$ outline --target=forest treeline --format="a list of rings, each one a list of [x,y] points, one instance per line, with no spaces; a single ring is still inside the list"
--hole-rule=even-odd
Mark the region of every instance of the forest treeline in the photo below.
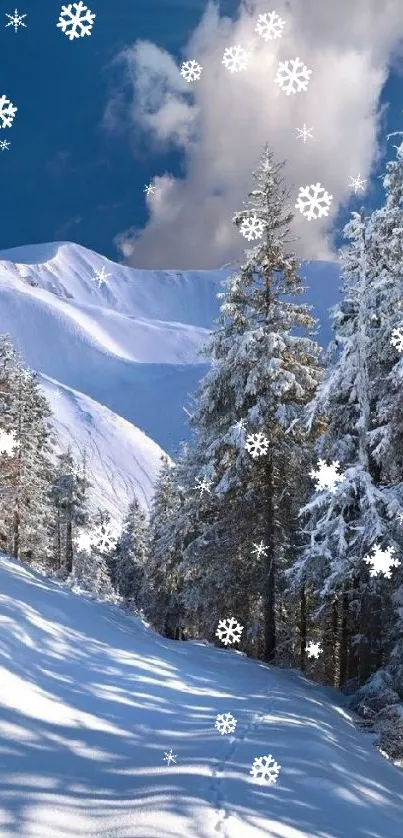
[[[325,353],[316,341],[317,326],[310,307],[300,300],[304,290],[299,263],[291,248],[290,227],[293,215],[283,175],[285,163],[277,163],[266,146],[245,208],[233,218],[239,230],[251,216],[260,220],[263,233],[246,252],[244,261],[222,286],[220,316],[204,351],[209,368],[193,398],[190,441],[182,446],[174,464],[164,457],[148,519],[134,497],[117,537],[108,543],[109,518],[105,512],[90,515],[85,462],[76,464],[70,451],[55,457],[50,410],[33,374],[23,368],[7,336],[0,344],[0,431],[15,434],[16,448],[0,458],[0,549],[53,573],[73,580],[100,596],[114,593],[145,617],[158,632],[175,639],[201,638],[217,644],[217,622],[233,617],[244,627],[237,649],[273,665],[299,668],[313,679],[346,691],[367,725],[378,732],[381,749],[396,761],[403,756],[403,142],[385,168],[383,205],[371,213],[354,212],[344,230],[345,244],[340,253],[342,279],[340,301],[331,312],[335,340]],[[92,527],[105,536],[89,546],[76,535]],[[389,567],[371,564],[371,556],[391,561]],[[311,644],[319,644],[317,657],[308,656]]]

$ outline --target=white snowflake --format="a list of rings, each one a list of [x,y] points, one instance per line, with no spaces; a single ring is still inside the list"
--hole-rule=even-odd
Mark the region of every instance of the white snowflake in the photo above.
[[[238,434],[242,434],[245,432],[246,428],[246,422],[244,418],[242,418],[236,422],[233,426],[236,431]]]
[[[117,541],[117,537],[115,532],[109,523],[103,523],[94,527],[92,534],[92,542],[96,549],[103,553],[107,552],[115,548]]]
[[[3,94],[0,98],[0,128],[7,128],[11,127],[15,114],[17,111],[17,107],[13,105],[9,99]]]
[[[203,477],[202,480],[198,479],[196,479],[196,485],[194,488],[195,490],[199,489],[200,491],[200,498],[205,490],[207,493],[211,493],[211,490],[212,482],[207,480],[207,478]]]
[[[275,81],[280,87],[288,95],[307,90],[308,85],[312,71],[308,69],[298,57],[285,61],[279,63],[276,74]]]
[[[5,150],[9,150],[8,149],[10,145],[10,142],[6,140],[0,140],[0,149],[1,151]]]
[[[282,31],[285,25],[285,21],[281,19],[275,11],[274,11],[259,15],[255,30],[263,39],[267,41],[271,39],[280,38],[282,35]]]
[[[313,139],[312,133],[313,129],[313,126],[309,129],[307,128],[305,122],[302,129],[296,129],[297,131],[297,139],[302,139],[305,144],[307,140],[308,139]]]
[[[245,446],[246,449],[251,455],[254,459],[260,456],[267,454],[269,444],[268,440],[262,432],[258,432],[255,434],[249,434],[246,441]]]
[[[300,210],[301,214],[309,220],[322,217],[328,215],[330,204],[333,198],[319,183],[315,185],[300,187],[298,195],[298,199],[294,207]]]
[[[264,229],[264,224],[263,220],[259,219],[255,213],[247,218],[245,218],[242,222],[240,229],[241,234],[249,241],[254,239],[258,239],[262,237]]]
[[[276,783],[281,767],[274,759],[270,753],[269,755],[255,758],[250,773],[258,783],[262,784],[267,783],[272,784]]]
[[[339,465],[339,461],[333,461],[329,466],[324,459],[318,459],[318,468],[315,470],[311,470],[310,477],[316,481],[317,485],[317,490],[327,489],[331,492],[335,492],[337,484],[344,480],[344,477],[338,473]]]
[[[219,731],[221,735],[229,734],[234,732],[236,727],[237,721],[230,713],[216,715],[215,728]]]
[[[16,8],[13,15],[5,13],[5,17],[9,18],[9,23],[6,24],[5,27],[6,28],[13,25],[16,33],[20,27],[26,28],[26,24],[22,20],[28,16],[26,14],[20,15]]]
[[[237,72],[242,70],[246,70],[247,62],[248,60],[246,51],[239,45],[224,49],[225,50],[222,62],[231,73]]]
[[[240,642],[241,635],[243,628],[236,619],[232,617],[222,620],[220,620],[215,633],[218,638],[223,642],[225,646]]]
[[[8,456],[12,456],[15,449],[19,447],[19,441],[15,437],[15,432],[13,431],[10,432],[0,431],[0,455],[4,454]]]
[[[155,186],[151,184],[145,186],[143,191],[148,195],[155,193]]]
[[[309,658],[313,657],[318,658],[319,656],[322,652],[323,651],[321,646],[320,643],[316,643],[312,641],[308,641],[308,643],[306,649]]]
[[[371,577],[378,576],[381,574],[387,579],[391,578],[391,567],[397,567],[400,563],[398,559],[393,557],[395,551],[393,547],[389,547],[383,550],[378,544],[375,544],[370,553],[363,557],[363,561],[370,565],[371,565],[370,574]]]
[[[351,176],[350,177],[350,185],[353,189],[354,187],[354,192],[357,193],[357,191],[364,191],[364,184],[366,183],[366,179],[361,179],[360,174],[355,178]]]
[[[268,547],[264,545],[264,544],[263,540],[262,542],[261,540],[259,544],[253,544],[253,545],[255,549],[251,551],[252,553],[256,554],[257,558],[265,557],[267,553]]]
[[[393,329],[390,340],[391,345],[395,347],[399,352],[403,352],[403,328],[400,327]]]
[[[95,270],[92,279],[93,283],[94,281],[100,288],[103,284],[107,285],[107,278],[112,275],[108,273],[107,274],[104,266],[99,270]]]
[[[203,68],[198,62],[194,60],[183,62],[180,73],[187,82],[189,83],[193,81],[199,80],[202,72]]]
[[[91,12],[83,2],[81,0],[77,3],[72,3],[66,6],[62,6],[57,27],[61,29],[64,34],[71,40],[87,35],[91,35],[91,31],[96,14]]]
[[[178,755],[173,753],[171,748],[168,752],[164,752],[164,762],[165,760],[169,766],[171,762],[176,763],[176,759]]]

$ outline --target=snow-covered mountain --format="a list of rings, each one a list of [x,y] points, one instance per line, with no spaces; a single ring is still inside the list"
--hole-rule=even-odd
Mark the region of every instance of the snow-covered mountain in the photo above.
[[[229,649],[212,647],[199,642],[178,643],[149,631],[138,618],[127,616],[115,606],[78,596],[20,563],[1,556],[0,561],[0,750],[0,838],[219,838],[402,838],[402,773],[375,752],[371,738],[356,729],[344,697],[335,690],[312,683],[298,673],[267,665]],[[236,720],[235,732],[224,736],[215,727],[216,716],[231,713]],[[269,785],[268,774],[251,777],[251,768],[270,762],[268,754],[278,765]],[[175,761],[166,762],[171,748]]]
[[[142,503],[147,507],[163,450],[174,456],[180,441],[187,436],[185,408],[206,367],[203,358],[198,354],[218,313],[219,305],[216,296],[223,278],[231,270],[185,272],[137,270],[123,266],[77,244],[61,242],[51,244],[31,245],[0,252],[0,331],[9,333],[26,363],[40,374],[53,409],[63,442],[88,453],[95,498],[102,498],[113,513],[125,506],[134,487]],[[326,325],[325,309],[335,298],[339,267],[326,263],[311,263],[304,266],[309,298],[315,303],[316,311]],[[326,326],[320,337],[326,342],[328,337]]]

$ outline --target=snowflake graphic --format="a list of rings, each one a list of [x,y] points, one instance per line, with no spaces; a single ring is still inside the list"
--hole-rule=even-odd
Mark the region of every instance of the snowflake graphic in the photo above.
[[[393,557],[395,551],[393,547],[389,547],[384,550],[376,543],[370,552],[370,553],[363,557],[363,560],[369,565],[371,565],[370,574],[371,577],[378,576],[381,574],[387,579],[391,578],[391,567],[397,567],[400,563],[398,559]]]
[[[91,12],[83,2],[79,0],[79,2],[70,4],[66,6],[62,6],[57,27],[61,29],[64,34],[71,40],[87,35],[91,35],[91,31],[96,14]]]
[[[9,23],[5,24],[5,28],[13,26],[16,34],[18,30],[21,26],[22,27],[26,28],[26,24],[22,20],[28,16],[26,14],[20,15],[16,8],[13,15],[5,13],[5,17],[9,18]]]
[[[164,752],[164,761],[166,761],[168,766],[171,762],[176,763],[176,759],[178,755],[173,753],[171,748],[168,752]]]
[[[253,545],[255,549],[251,551],[253,553],[251,554],[256,554],[257,558],[266,557],[267,552],[268,548],[261,540],[259,544],[253,544]]]
[[[264,222],[258,218],[256,214],[254,214],[244,219],[242,222],[240,229],[241,234],[249,241],[254,239],[258,239],[262,237],[264,229]]]
[[[202,480],[198,479],[196,481],[196,485],[194,488],[195,490],[199,489],[200,491],[200,498],[205,490],[207,493],[211,493],[211,491],[210,487],[212,486],[212,482],[207,480],[207,478],[203,477]]]
[[[296,129],[297,131],[297,139],[302,139],[305,144],[307,140],[308,139],[313,139],[312,133],[313,129],[313,126],[309,129],[307,128],[305,122],[302,129]]]
[[[219,731],[221,735],[229,734],[234,732],[236,727],[237,721],[230,713],[216,715],[215,728]]]
[[[308,69],[298,57],[285,61],[279,63],[276,74],[275,81],[280,87],[288,95],[307,90],[308,85],[312,71]]]
[[[396,348],[399,352],[403,352],[403,328],[400,327],[393,329],[390,340],[390,344]]]
[[[350,177],[350,185],[353,189],[354,187],[354,191],[356,194],[359,190],[364,191],[364,184],[367,182],[366,179],[361,179],[360,174],[355,178],[351,176]]]
[[[243,628],[235,618],[231,617],[223,620],[220,620],[215,633],[218,638],[223,642],[225,646],[240,642],[241,635]]]
[[[7,128],[11,127],[17,109],[4,94],[0,98],[0,128]]]
[[[93,535],[89,532],[81,532],[76,536],[75,541],[76,546],[78,551],[90,552],[93,542]]]
[[[344,477],[338,473],[339,465],[339,461],[334,461],[328,466],[325,460],[319,459],[318,462],[318,470],[311,470],[310,477],[316,481],[318,490],[326,489],[331,492],[335,492],[337,483],[339,483],[344,480]]]
[[[313,657],[317,659],[322,652],[323,651],[321,646],[320,643],[316,643],[312,641],[308,641],[308,643],[306,647],[307,654],[309,658]]]
[[[271,39],[280,38],[282,35],[282,31],[285,25],[285,21],[281,19],[275,11],[274,11],[259,15],[255,31],[266,41]]]
[[[155,193],[155,186],[151,184],[145,186],[143,191],[148,195]]]
[[[313,219],[328,215],[330,203],[333,198],[319,183],[315,185],[300,187],[297,201],[295,206],[309,221]]]
[[[242,70],[246,70],[247,62],[248,60],[246,51],[239,45],[224,49],[225,50],[222,62],[231,73],[237,72]]]
[[[114,549],[116,547],[117,539],[116,533],[108,523],[102,523],[93,528],[92,534],[92,543],[99,552],[104,553]]]
[[[10,142],[6,140],[0,140],[0,149],[1,151],[8,150],[8,149],[10,146]]]
[[[180,73],[183,78],[189,83],[193,81],[199,80],[202,72],[203,68],[198,62],[194,60],[186,61],[182,65]]]
[[[107,278],[112,275],[108,273],[107,274],[104,266],[99,270],[95,270],[94,273],[93,277],[91,278],[93,282],[94,282],[100,287],[103,285],[107,285]]]
[[[276,783],[281,767],[274,759],[270,753],[269,755],[255,758],[250,773],[256,781],[261,784],[267,783],[272,784]]]
[[[8,456],[12,456],[15,449],[19,447],[19,441],[15,437],[15,431],[7,432],[0,430],[0,455],[4,454]]]
[[[246,441],[245,446],[246,449],[251,455],[254,459],[260,456],[267,454],[269,444],[268,440],[263,433],[259,432],[255,434],[249,434]]]

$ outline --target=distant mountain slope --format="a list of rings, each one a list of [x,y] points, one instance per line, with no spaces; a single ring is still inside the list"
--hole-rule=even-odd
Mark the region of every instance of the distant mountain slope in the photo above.
[[[184,409],[206,368],[204,360],[199,353],[219,312],[217,296],[222,280],[234,270],[181,272],[136,270],[117,264],[79,245],[62,242],[22,247],[0,252],[0,332],[8,332],[28,365],[41,374],[52,401],[52,391],[60,382],[63,397],[53,405],[57,422],[65,438],[76,436],[78,449],[91,444],[93,473],[97,486],[94,493],[106,498],[113,508],[128,497],[125,487],[140,483],[139,494],[149,497],[162,449],[175,456],[180,441],[188,435]],[[324,344],[328,342],[330,333],[326,309],[337,300],[339,265],[321,262],[304,264],[302,274],[308,287],[305,296],[321,320],[317,338]],[[108,477],[114,472],[113,461],[122,472],[108,489]],[[143,462],[145,447],[144,479],[139,477],[138,462]],[[107,284],[97,284],[96,275],[103,271]]]

